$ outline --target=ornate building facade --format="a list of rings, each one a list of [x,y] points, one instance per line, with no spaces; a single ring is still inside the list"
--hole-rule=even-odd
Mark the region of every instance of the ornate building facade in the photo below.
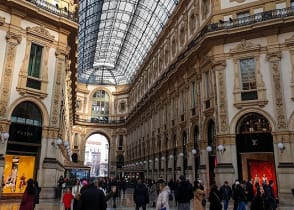
[[[30,150],[15,150],[15,145],[26,145],[13,135],[14,127],[18,124],[25,124],[28,131],[31,125],[42,129],[39,140],[29,140],[29,144],[37,148],[29,154],[37,159],[34,172],[41,185],[49,190],[63,172],[72,152],[78,155],[78,162],[83,163],[85,155],[85,144],[88,137],[97,133],[102,134],[109,140],[109,176],[122,176],[126,173],[141,172],[145,178],[156,179],[163,176],[166,180],[175,179],[184,173],[190,180],[201,179],[208,190],[212,183],[219,185],[226,180],[231,183],[236,179],[246,180],[264,176],[275,181],[275,190],[282,202],[291,196],[294,168],[293,145],[294,131],[294,29],[292,25],[294,18],[293,1],[289,0],[206,0],[180,1],[130,83],[126,85],[105,85],[83,84],[77,81],[76,68],[76,39],[78,27],[73,15],[76,7],[70,0],[66,11],[72,12],[65,16],[64,9],[57,14],[55,8],[48,12],[46,8],[28,1],[6,0],[0,7],[0,37],[5,46],[0,49],[0,70],[1,80],[0,109],[2,134],[9,132],[9,138],[0,149],[2,156],[0,164],[0,175],[5,171],[6,155],[24,154]],[[22,117],[23,111],[18,111],[18,106],[28,112],[34,108],[39,111],[39,115],[35,114],[30,117]],[[42,74],[38,78],[30,69],[30,65],[42,65]],[[54,144],[58,137],[64,140],[68,138],[69,151],[64,144]],[[37,59],[42,51],[42,62],[32,63],[34,59],[29,59],[34,55]],[[31,135],[27,131],[19,135]],[[23,107],[22,103],[29,103]]]

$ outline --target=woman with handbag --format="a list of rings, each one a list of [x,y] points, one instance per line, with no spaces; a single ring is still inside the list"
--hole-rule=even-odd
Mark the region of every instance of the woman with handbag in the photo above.
[[[159,188],[160,192],[157,199],[156,205],[156,209],[159,210],[170,210],[169,205],[169,195],[171,192],[170,188],[168,187],[166,181],[162,179],[159,179],[157,183],[159,184]]]
[[[222,209],[221,198],[221,197],[216,185],[212,185],[211,188],[211,190],[209,194],[210,210],[220,210]]]
[[[205,209],[205,205],[203,205],[205,201],[202,200],[205,200],[204,195],[205,197],[205,192],[200,187],[200,183],[197,181],[196,180],[195,187],[194,195],[193,206],[193,210],[203,210]]]

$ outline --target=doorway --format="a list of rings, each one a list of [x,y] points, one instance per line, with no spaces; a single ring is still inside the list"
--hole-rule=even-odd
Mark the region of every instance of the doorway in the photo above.
[[[274,190],[277,195],[276,176],[274,154],[273,142],[273,138],[271,132],[271,128],[269,122],[263,115],[256,113],[248,113],[240,119],[237,125],[236,136],[237,157],[238,169],[238,176],[240,180],[249,181],[247,180],[252,179],[254,185],[257,181],[261,187],[262,184],[268,184],[271,179],[274,183]],[[262,180],[266,180],[263,182]]]

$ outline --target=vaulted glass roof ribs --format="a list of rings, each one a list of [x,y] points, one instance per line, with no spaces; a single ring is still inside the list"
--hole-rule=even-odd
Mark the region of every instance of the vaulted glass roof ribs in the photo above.
[[[90,84],[125,84],[129,83],[141,64],[148,51],[157,38],[178,2],[178,0],[106,0],[102,1],[92,0],[80,0],[79,17],[80,28],[79,29],[78,66],[78,80],[83,83]]]

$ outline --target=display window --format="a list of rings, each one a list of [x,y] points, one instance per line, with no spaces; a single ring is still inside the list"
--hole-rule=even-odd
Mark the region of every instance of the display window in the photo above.
[[[35,165],[35,157],[33,156],[8,155],[7,155],[6,154],[5,160],[5,164],[3,178],[2,176],[3,193],[11,194],[16,193],[23,193],[26,187],[26,182],[28,179],[33,178]]]

